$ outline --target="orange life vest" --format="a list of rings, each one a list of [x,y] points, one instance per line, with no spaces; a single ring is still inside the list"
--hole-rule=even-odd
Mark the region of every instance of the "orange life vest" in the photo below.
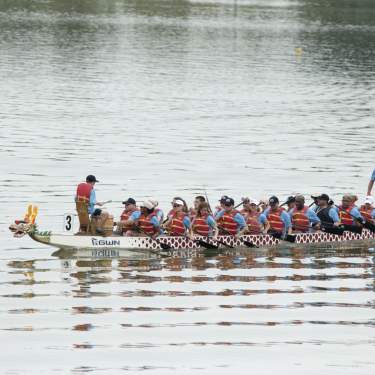
[[[92,192],[93,187],[91,184],[87,183],[81,183],[77,186],[76,197],[76,201],[80,201],[80,202],[84,201],[85,202],[89,202],[90,198],[91,190]]]
[[[353,219],[351,215],[349,214],[353,208],[355,206],[353,205],[352,205],[346,209],[343,209],[342,206],[339,206],[339,216],[341,224],[349,225],[353,225]]]
[[[138,224],[141,229],[146,233],[150,235],[152,235],[158,232],[158,228],[157,228],[150,222],[153,216],[154,218],[155,214],[153,211],[151,214],[147,215],[141,214],[140,218],[138,220]]]
[[[192,223],[193,232],[200,235],[204,236],[208,236],[210,231],[210,227],[207,223],[207,219],[208,215],[203,215],[205,216],[199,217],[195,216]]]
[[[134,208],[136,209],[129,210],[125,209],[122,213],[120,217],[120,220],[124,222],[128,220],[133,213],[133,212],[138,211],[138,208]],[[132,225],[123,225],[122,228],[122,232],[124,233],[132,228]]]
[[[237,234],[238,224],[234,219],[235,215],[240,212],[234,209],[229,212],[224,212],[224,214],[218,219],[218,223],[223,230],[224,234],[236,235]]]
[[[244,209],[241,212],[245,219],[249,230],[248,231],[249,234],[260,234],[261,232],[261,225],[258,220],[260,214],[256,212],[254,213],[252,213]]]
[[[284,231],[284,227],[285,227],[284,223],[281,219],[281,213],[285,210],[282,208],[278,208],[275,212],[270,209],[267,215],[267,221],[269,222],[271,231],[279,233],[281,233]]]
[[[295,207],[293,211],[292,218],[292,225],[294,230],[300,232],[306,232],[309,230],[310,222],[308,217],[307,214],[306,214],[309,208],[305,206],[300,210],[299,210]]]
[[[363,204],[360,208],[360,212],[362,216],[365,220],[365,221],[370,223],[375,224],[375,221],[372,216],[372,211],[375,209],[371,207],[369,209],[364,205]]]
[[[185,233],[185,227],[183,223],[184,218],[187,216],[185,212],[173,212],[172,215],[172,219],[169,225],[168,230],[171,236],[183,236]]]

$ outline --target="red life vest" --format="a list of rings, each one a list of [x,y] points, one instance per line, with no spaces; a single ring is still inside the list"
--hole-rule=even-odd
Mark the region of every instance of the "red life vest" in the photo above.
[[[136,209],[129,210],[125,209],[122,213],[120,217],[120,220],[124,222],[128,220],[130,220],[129,219],[133,212],[138,211],[138,208],[134,208]],[[132,225],[129,226],[125,225],[123,226],[122,227],[122,232],[124,233],[128,230],[132,228]]]
[[[185,227],[183,223],[184,218],[188,215],[184,212],[173,212],[172,215],[172,219],[169,225],[168,230],[170,235],[173,236],[183,236],[185,233]]]
[[[210,231],[210,227],[207,223],[207,219],[208,215],[205,215],[201,217],[195,217],[192,224],[193,232],[200,235],[204,236],[208,236]]]
[[[370,223],[375,224],[375,221],[372,216],[372,211],[375,209],[371,207],[369,209],[364,205],[360,207],[360,212],[362,216],[365,220],[365,221]]]
[[[218,219],[218,223],[219,223],[221,228],[223,228],[223,234],[228,234],[233,235],[233,236],[237,234],[238,223],[234,220],[235,215],[240,212],[234,209],[229,212],[224,212],[224,214]]]
[[[158,228],[157,228],[150,222],[153,216],[154,218],[155,214],[153,211],[151,214],[147,215],[141,214],[140,218],[138,220],[138,224],[141,229],[146,233],[150,235],[152,235],[158,232]]]
[[[292,218],[292,225],[294,230],[300,232],[308,232],[310,226],[310,222],[308,217],[307,214],[306,214],[309,208],[305,206],[300,210],[299,210],[295,207],[293,211]]]
[[[91,184],[87,183],[81,183],[77,186],[76,197],[76,201],[81,201],[89,202],[90,198],[91,190],[92,192],[93,187]]]
[[[353,225],[353,219],[351,215],[349,214],[353,208],[355,206],[353,205],[352,205],[346,209],[343,209],[342,206],[339,206],[339,215],[341,224],[349,225]]]
[[[252,213],[244,209],[241,212],[245,219],[249,230],[248,231],[249,234],[260,234],[261,232],[261,225],[258,221],[259,215],[259,213],[255,212],[256,213]]]
[[[284,223],[281,219],[281,214],[284,210],[281,208],[279,208],[275,211],[269,210],[268,214],[267,215],[267,221],[269,222],[271,231],[277,232],[278,233],[282,233],[284,230]]]

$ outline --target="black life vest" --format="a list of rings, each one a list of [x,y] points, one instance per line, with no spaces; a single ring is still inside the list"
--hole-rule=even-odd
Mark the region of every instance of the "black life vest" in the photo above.
[[[331,208],[332,207],[325,207],[327,208],[320,209],[317,211],[317,215],[321,221],[323,225],[327,223],[333,224],[334,223],[333,219],[329,216],[329,212]]]

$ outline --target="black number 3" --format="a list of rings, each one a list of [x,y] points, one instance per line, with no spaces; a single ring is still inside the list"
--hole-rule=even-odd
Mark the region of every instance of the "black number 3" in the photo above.
[[[65,221],[66,219],[66,223],[65,228],[67,231],[70,231],[72,227],[71,221],[72,223],[72,217],[69,215],[67,215]]]

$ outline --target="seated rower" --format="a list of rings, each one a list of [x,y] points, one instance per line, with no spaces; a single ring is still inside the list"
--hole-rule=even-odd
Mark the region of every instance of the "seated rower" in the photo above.
[[[288,208],[287,207],[287,212],[289,213],[295,208],[296,204],[295,196],[289,196],[286,201],[285,204],[286,204]]]
[[[198,205],[196,214],[193,220],[192,219],[191,232],[192,238],[197,235],[208,237],[212,237],[213,239],[217,239],[218,232],[218,228],[215,220],[212,215],[210,215],[209,211],[209,207],[206,202],[202,202]]]
[[[114,226],[113,216],[111,215],[107,212],[101,209],[95,209],[91,217],[90,227],[91,233],[92,235],[111,236],[113,233],[113,224]]]
[[[129,230],[131,230],[134,222],[134,215],[133,217],[133,221],[129,221],[129,220],[131,216],[134,212],[139,211],[139,209],[136,205],[136,201],[133,198],[129,198],[121,203],[125,205],[125,208],[120,217],[120,221],[118,223],[117,221],[117,226],[116,233],[125,235],[124,234]]]
[[[168,218],[165,224],[163,224],[163,228],[167,230],[170,236],[190,236],[191,221],[190,220],[187,211],[187,206],[185,201],[181,198],[175,197],[172,202],[173,209],[168,213]]]
[[[225,205],[224,203],[228,197],[229,196],[224,195],[220,198],[219,203],[220,204],[215,207],[215,211],[213,216],[216,218],[216,215],[221,211],[225,209]]]
[[[264,226],[260,222],[259,218],[261,213],[259,207],[258,208],[259,203],[257,200],[246,198],[242,198],[243,202],[243,208],[240,212],[243,217],[245,218],[247,226],[248,226],[248,230],[245,234],[261,234],[264,230]]]
[[[154,206],[151,202],[146,200],[140,204],[140,211],[134,211],[127,222],[127,224],[132,225],[133,229],[127,231],[125,235],[128,236],[150,236],[156,238],[160,233],[160,224],[154,210]]]
[[[149,200],[152,204],[153,204],[155,213],[161,225],[163,223],[164,219],[164,214],[163,210],[158,207],[159,203],[156,199],[152,198],[151,198],[147,200]]]
[[[355,205],[356,197],[349,194],[345,194],[342,199],[342,203],[340,206],[336,206],[336,210],[338,214],[340,219],[340,223],[346,225],[355,225],[360,226],[363,221],[364,221],[359,210]]]
[[[284,236],[291,233],[292,230],[290,217],[286,211],[279,207],[279,200],[276,196],[272,196],[269,200],[269,207],[261,214],[259,220],[265,227],[264,233],[275,234],[280,234]]]
[[[305,205],[305,200],[304,196],[300,195],[295,195],[295,207],[288,212],[291,218],[293,232],[306,233],[310,231],[310,228],[319,229],[320,224],[320,220],[314,211]]]
[[[197,213],[198,207],[201,203],[205,203],[206,202],[205,197],[201,196],[196,196],[193,203],[194,207],[190,208],[189,211],[189,216],[190,220],[193,220]]]
[[[224,209],[220,210],[215,216],[219,230],[220,235],[230,235],[235,236],[237,239],[248,231],[248,227],[246,223],[245,219],[240,213],[240,212],[234,209],[234,200],[229,197],[221,200],[221,204],[223,205]]]
[[[326,194],[321,194],[321,195],[317,197],[317,208],[316,213],[317,215],[321,221],[321,227],[330,226],[339,226],[340,222],[340,219],[336,209],[331,206],[333,205],[329,205],[330,199],[328,195]]]
[[[367,196],[364,203],[360,208],[360,212],[365,221],[371,223],[371,224],[375,224],[375,217],[374,198],[371,196]]]

